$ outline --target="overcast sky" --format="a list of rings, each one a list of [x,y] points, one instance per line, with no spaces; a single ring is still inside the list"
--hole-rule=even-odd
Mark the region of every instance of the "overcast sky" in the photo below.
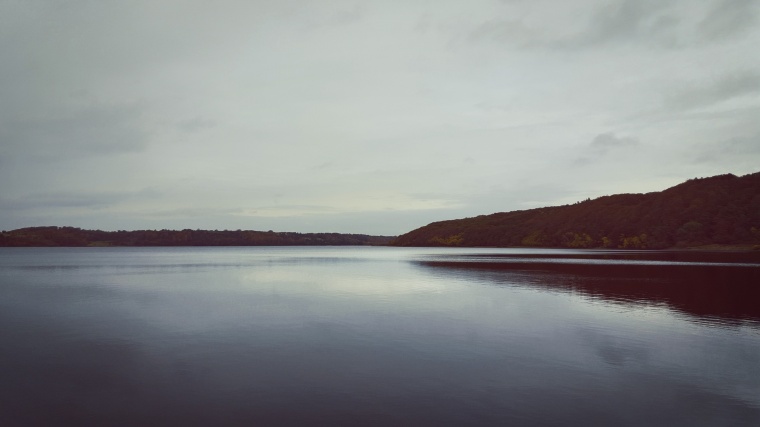
[[[64,225],[104,229],[240,229],[397,235],[437,220],[562,204],[614,193],[658,191],[690,178],[729,173],[740,175],[760,171],[760,0],[498,0],[308,1],[60,1],[0,0],[0,230],[41,225]]]

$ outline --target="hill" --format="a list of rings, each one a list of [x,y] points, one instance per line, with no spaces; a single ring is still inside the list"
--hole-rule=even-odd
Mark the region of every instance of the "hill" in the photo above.
[[[89,230],[72,227],[48,226],[25,228],[0,233],[0,246],[69,246],[73,247],[82,246],[326,246],[349,245],[383,245],[391,241],[391,237],[354,234],[324,233],[306,233],[240,230],[235,231],[201,230],[159,230],[113,231]]]
[[[601,197],[569,205],[514,211],[461,219],[436,222],[399,236],[391,244],[397,246],[439,246],[506,247],[533,246],[545,247],[653,249],[673,247],[687,247],[714,244],[760,244],[760,172],[739,177],[730,174],[698,179],[692,179],[663,191],[643,194],[621,194]]]

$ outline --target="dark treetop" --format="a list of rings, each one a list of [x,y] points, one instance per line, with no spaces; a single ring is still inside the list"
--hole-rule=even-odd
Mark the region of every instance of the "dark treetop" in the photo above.
[[[450,246],[495,247],[537,246],[548,247],[655,249],[673,247],[685,247],[716,244],[760,244],[760,172],[739,177],[729,174],[690,180],[663,191],[643,194],[621,194],[590,199],[575,204],[485,215],[469,218],[436,222],[399,236],[391,244],[399,246]]]

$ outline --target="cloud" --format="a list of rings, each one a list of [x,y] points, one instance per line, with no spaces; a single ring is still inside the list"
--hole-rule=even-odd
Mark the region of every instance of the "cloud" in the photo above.
[[[215,127],[218,124],[214,121],[200,117],[195,117],[195,118],[183,120],[177,123],[177,127],[182,131],[192,133]]]
[[[559,43],[569,47],[580,47],[632,41],[649,40],[654,35],[662,31],[665,23],[673,24],[678,20],[674,16],[661,14],[661,10],[668,5],[668,1],[652,2],[637,0],[625,0],[621,1],[615,1],[603,6],[595,12],[587,28],[583,31],[570,39]]]
[[[338,27],[353,24],[362,19],[366,12],[366,5],[362,4],[352,4],[342,5],[335,2],[331,7],[322,9],[306,15],[306,21],[303,27],[308,30],[316,30],[328,27]]]
[[[140,122],[142,110],[136,106],[105,105],[74,109],[57,109],[46,115],[28,117],[1,121],[0,142],[5,151],[4,155],[10,157],[27,157],[51,160],[87,156],[107,156],[121,153],[138,152],[146,148],[150,134]]]
[[[458,207],[459,203],[450,197],[446,198],[422,197],[415,195],[373,193],[369,188],[365,194],[352,192],[346,195],[321,195],[313,201],[318,202],[326,202],[326,204],[297,204],[279,203],[271,205],[263,205],[253,206],[240,212],[240,215],[255,217],[296,217],[326,214],[395,211],[405,211],[447,209]],[[301,197],[300,200],[309,200],[309,197]]]
[[[618,137],[614,132],[607,132],[596,135],[588,145],[583,153],[573,161],[573,165],[577,167],[581,166],[585,167],[594,163],[601,157],[609,155],[610,153],[624,149],[640,146],[640,142],[637,138],[631,137]]]
[[[615,46],[655,47],[668,49],[693,47],[699,45],[733,40],[751,30],[757,21],[757,0],[723,0],[696,4],[687,0],[608,0],[602,2],[584,1],[568,2],[562,6],[552,2],[533,1],[526,5],[515,2],[505,2],[502,12],[493,17],[474,25],[465,38],[472,42],[492,41],[517,48],[528,49],[576,50]]]
[[[10,199],[0,197],[0,211],[41,211],[77,209],[97,210],[113,206],[126,201],[131,200],[157,197],[158,193],[153,189],[144,189],[139,191],[127,192],[102,192],[98,193],[76,192],[62,192],[33,194]]]
[[[568,49],[575,50],[615,44],[638,44],[672,46],[676,43],[675,33],[682,19],[672,6],[675,0],[652,1],[642,0],[613,0],[600,5],[590,2],[578,2],[559,5],[555,2],[531,2],[529,6],[523,7],[507,3],[501,14],[508,16],[491,18],[474,26],[466,36],[470,42],[491,41],[526,49],[544,48],[561,50]]]
[[[639,141],[635,138],[631,137],[618,137],[612,132],[598,134],[589,145],[594,150],[601,153],[605,153],[610,150],[613,149],[625,147],[629,147],[639,145]]]
[[[758,2],[755,0],[724,0],[716,2],[699,24],[697,29],[702,38],[708,40],[725,40],[733,38],[747,31],[757,22]]]
[[[515,20],[491,19],[476,26],[467,36],[468,41],[473,42],[479,42],[485,40],[516,45],[522,47],[526,47],[545,36],[542,33],[528,26],[523,21]]]
[[[732,73],[712,81],[680,88],[665,94],[664,101],[666,107],[672,109],[679,109],[683,110],[706,107],[736,98],[760,93],[760,72],[752,70]]]
[[[757,21],[757,0],[727,0],[715,1],[705,10],[704,5],[696,5],[689,1],[677,0],[662,0],[658,1],[640,0],[614,0],[603,5],[594,11],[587,27],[573,36],[555,42],[556,47],[589,47],[619,43],[643,44],[665,48],[686,48],[698,45],[727,41],[747,32]]]
[[[180,218],[184,219],[188,218],[211,217],[217,216],[215,217],[238,215],[242,212],[237,208],[196,207],[186,207],[182,208],[162,209],[147,209],[137,214],[149,218],[166,218],[173,219]]]
[[[754,161],[760,154],[760,132],[752,135],[737,136],[724,140],[704,145],[691,154],[694,163],[701,164],[712,164],[721,159],[725,161],[731,161],[735,168],[739,167],[745,170],[749,173],[757,171],[757,165]]]

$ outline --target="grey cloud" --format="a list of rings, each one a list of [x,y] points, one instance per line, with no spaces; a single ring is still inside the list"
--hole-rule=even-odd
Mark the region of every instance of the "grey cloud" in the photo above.
[[[724,0],[715,3],[712,8],[698,25],[697,29],[702,38],[708,40],[724,40],[732,38],[744,32],[750,28],[757,22],[757,16],[758,2],[755,0]]]
[[[45,159],[56,159],[96,155],[107,155],[141,151],[147,146],[149,135],[140,122],[141,110],[133,106],[95,106],[87,108],[74,110],[58,110],[55,114],[5,121],[0,132],[0,142],[4,148],[6,156],[21,156]]]
[[[598,134],[589,145],[594,150],[601,152],[606,152],[611,149],[634,146],[638,145],[639,141],[635,138],[631,137],[618,137],[612,132]]]
[[[236,208],[232,209],[226,208],[201,208],[185,207],[185,208],[151,210],[148,210],[142,213],[145,217],[154,218],[196,218],[201,217],[224,216],[240,214],[241,210]]]
[[[177,123],[177,127],[182,131],[191,133],[196,132],[215,127],[216,126],[216,122],[212,120],[201,118],[203,117],[195,117],[195,118],[184,120]]]
[[[606,132],[596,136],[587,147],[587,150],[572,162],[574,166],[579,167],[591,165],[602,157],[607,155],[613,151],[633,147],[639,146],[640,142],[637,138],[629,137],[618,137],[614,132]]]
[[[760,132],[753,135],[739,136],[733,137],[727,140],[705,145],[692,154],[693,162],[697,164],[706,164],[713,163],[718,159],[730,160],[736,165],[738,160],[743,160],[752,159],[760,155]]]
[[[737,155],[760,154],[760,133],[754,135],[742,137],[736,137],[729,140],[725,146],[725,152],[731,153]]]
[[[325,8],[331,13],[323,14],[312,14],[307,16],[304,28],[310,30],[319,29],[325,27],[341,26],[355,23],[363,17],[365,13],[365,6],[356,4],[342,9],[332,10],[334,8]]]
[[[513,44],[522,47],[526,47],[545,36],[539,32],[530,28],[520,21],[516,20],[502,20],[494,19],[485,22],[479,25],[468,34],[467,39],[471,42],[477,42],[485,40],[496,41],[496,42]]]
[[[345,170],[346,166],[333,160],[328,160],[315,165],[309,168],[316,171],[339,170]]]
[[[745,71],[728,75],[721,78],[716,81],[686,87],[666,94],[664,100],[666,107],[678,109],[689,109],[713,105],[730,99],[760,92],[760,72],[756,71]]]
[[[572,162],[573,166],[580,167],[590,165],[594,163],[596,159],[586,155],[584,155],[577,158]]]
[[[586,47],[616,43],[645,43],[650,45],[668,48],[693,46],[702,43],[709,43],[727,40],[744,33],[756,23],[757,8],[758,4],[757,0],[723,0],[714,2],[711,8],[701,16],[693,12],[688,2],[681,2],[675,0],[650,1],[646,0],[615,0],[600,8],[594,15],[586,29],[572,37],[556,42],[556,47]]]
[[[513,18],[494,18],[478,24],[469,32],[467,39],[473,43],[487,40],[527,49],[543,48],[563,50],[583,49],[615,45],[640,45],[663,48],[685,48],[700,44],[726,41],[747,32],[757,21],[758,0],[728,0],[716,1],[705,13],[698,13],[701,6],[678,0],[612,0],[597,6],[579,3],[576,17],[589,17],[580,27],[572,30],[573,24],[568,22],[563,25],[553,25],[547,21],[539,20],[528,24],[523,20]],[[545,15],[549,4],[536,2],[531,10],[539,15]]]
[[[604,45],[627,43],[644,43],[671,47],[677,44],[677,38],[674,32],[681,20],[676,14],[670,11],[673,0],[654,1],[640,0],[614,0],[594,9],[585,8],[580,4],[578,16],[589,16],[588,22],[584,23],[582,28],[562,34],[573,24],[558,26],[542,21],[535,22],[532,26],[519,19],[492,19],[477,25],[468,35],[468,40],[476,42],[487,40],[508,44],[518,48],[580,49]],[[539,3],[533,10],[543,16],[546,12]],[[554,7],[543,3],[543,7]]]
[[[12,199],[0,199],[0,211],[22,211],[45,210],[86,208],[87,209],[101,209],[118,204],[122,202],[139,198],[149,198],[159,196],[155,189],[142,189],[144,190],[133,192],[104,192],[96,193],[74,192],[45,193],[28,195]]]
[[[602,44],[637,39],[641,36],[649,34],[652,29],[662,29],[661,19],[674,20],[673,16],[659,16],[660,10],[667,5],[667,2],[652,3],[639,0],[624,0],[610,3],[598,10],[587,29],[565,43],[568,47]]]

